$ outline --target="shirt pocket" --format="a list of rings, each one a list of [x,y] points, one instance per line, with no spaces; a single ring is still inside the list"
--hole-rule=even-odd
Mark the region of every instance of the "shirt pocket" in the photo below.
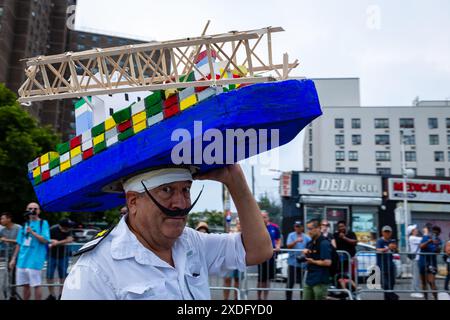
[[[193,275],[189,274],[185,274],[185,278],[187,289],[193,300],[199,300],[210,299],[210,291],[209,286],[208,279],[206,274]]]
[[[158,279],[157,281],[153,281],[150,283],[136,283],[130,284],[125,287],[121,290],[121,299],[126,300],[163,300],[167,298],[165,282],[163,279]]]

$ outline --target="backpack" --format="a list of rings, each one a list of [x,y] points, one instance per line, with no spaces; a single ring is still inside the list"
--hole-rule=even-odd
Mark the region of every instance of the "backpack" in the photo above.
[[[335,275],[339,273],[339,265],[340,259],[336,249],[327,238],[321,238],[323,239],[319,241],[321,242],[316,243],[318,253],[320,254],[320,246],[322,241],[326,240],[328,241],[331,248],[331,264],[328,270],[329,270],[330,278],[331,276],[334,280]]]

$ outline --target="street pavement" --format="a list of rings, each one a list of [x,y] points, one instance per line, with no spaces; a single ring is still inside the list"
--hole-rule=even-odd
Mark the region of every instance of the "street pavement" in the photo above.
[[[285,292],[286,283],[280,279],[277,281],[270,281],[270,287],[282,291],[269,291],[269,300],[286,300],[286,290]],[[355,297],[356,299],[365,300],[383,300],[383,293],[372,289],[371,291],[362,293]],[[5,279],[6,273],[5,275],[6,266],[5,262],[0,260],[0,300],[4,299]],[[247,283],[247,288],[256,288],[257,271],[256,267],[249,267],[247,275],[248,278]],[[407,290],[411,288],[411,278],[405,279],[397,279],[395,290]],[[210,277],[210,287],[223,287],[223,278],[219,277]],[[223,300],[223,289],[211,289],[211,295],[213,300]],[[399,293],[400,300],[425,300],[422,298],[412,298],[409,293]],[[247,298],[249,300],[257,300],[257,291],[249,291]],[[437,280],[437,285],[438,289],[443,290],[444,284],[444,279],[440,276]],[[297,291],[293,291],[293,300],[300,300],[300,293]],[[43,286],[43,298],[45,299],[49,294],[48,288]],[[362,289],[367,289],[366,284],[359,284],[358,287]],[[234,299],[234,292],[230,290],[230,299]],[[22,290],[18,288],[19,295],[22,295]],[[431,294],[429,294],[429,298],[432,299]],[[241,280],[242,285],[245,283]],[[44,271],[42,275],[46,275]],[[297,284],[295,288],[299,288]]]

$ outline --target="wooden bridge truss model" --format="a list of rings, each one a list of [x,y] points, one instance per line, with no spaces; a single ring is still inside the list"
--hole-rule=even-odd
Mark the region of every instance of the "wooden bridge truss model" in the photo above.
[[[192,87],[265,82],[276,79],[287,79],[291,70],[298,66],[298,61],[289,64],[287,52],[283,56],[283,63],[274,65],[272,54],[272,33],[284,31],[281,27],[270,27],[242,32],[236,31],[213,35],[204,35],[209,21],[201,37],[168,41],[129,45],[102,49],[98,48],[79,52],[70,52],[49,56],[42,56],[26,59],[26,80],[18,91],[20,103],[26,103],[37,101],[83,97],[97,95],[150,90],[148,91]],[[208,65],[207,72],[201,70],[196,66],[195,61],[199,53],[207,51]],[[214,74],[213,55],[215,60],[220,61],[225,66],[219,76],[214,77],[208,76]],[[197,72],[203,77],[202,81],[188,81],[187,75],[193,71]],[[236,78],[226,78],[229,69],[237,70],[241,74]],[[274,72],[269,76],[257,76],[266,72]],[[240,71],[245,69],[246,73]]]

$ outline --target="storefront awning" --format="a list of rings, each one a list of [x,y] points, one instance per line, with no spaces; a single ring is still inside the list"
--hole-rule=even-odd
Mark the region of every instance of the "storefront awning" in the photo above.
[[[351,205],[367,205],[378,206],[382,204],[382,199],[378,197],[346,197],[324,196],[310,196],[304,195],[300,197],[300,203],[313,204],[328,204]]]

